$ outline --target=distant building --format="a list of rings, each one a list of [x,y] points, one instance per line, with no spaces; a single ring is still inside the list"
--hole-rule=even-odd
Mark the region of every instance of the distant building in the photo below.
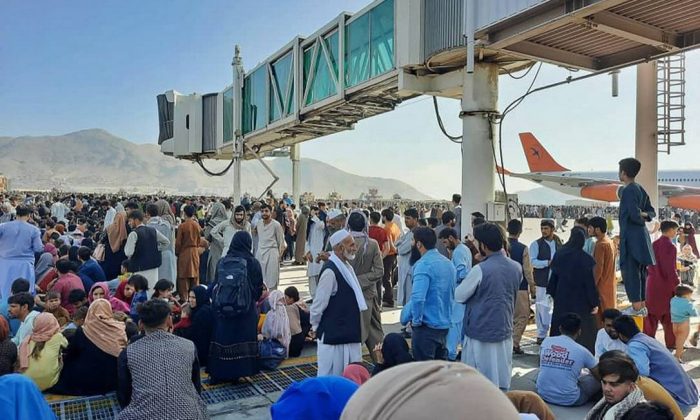
[[[342,195],[339,193],[335,191],[332,191],[328,196],[328,200],[333,201],[338,201],[342,200]]]
[[[312,205],[316,202],[315,195],[311,192],[304,192],[300,197],[300,204],[303,205]]]

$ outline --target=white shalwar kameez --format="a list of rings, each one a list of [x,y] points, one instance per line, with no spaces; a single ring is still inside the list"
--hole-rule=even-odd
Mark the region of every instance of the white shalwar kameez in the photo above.
[[[410,264],[413,236],[413,232],[410,229],[400,236],[396,243],[398,262],[398,280],[397,299],[396,303],[401,306],[405,306],[407,304],[412,292],[412,267]]]
[[[280,271],[280,261],[281,249],[285,243],[283,230],[280,224],[275,219],[270,219],[268,225],[262,220],[257,223],[256,227],[256,231],[258,239],[258,248],[255,256],[261,265],[264,283],[269,290],[276,290],[279,281]]]
[[[314,299],[321,270],[323,266],[323,262],[316,262],[316,258],[324,248],[325,223],[316,216],[312,216],[310,222],[313,222],[309,230],[307,241],[305,245],[305,253],[311,253],[312,261],[307,263],[307,275],[309,279],[309,291],[312,299]]]
[[[512,355],[513,343],[512,336],[505,340],[498,342],[484,342],[464,336],[461,362],[473,367],[502,390],[508,391],[511,383],[512,367]],[[455,290],[455,302],[465,303],[473,296],[482,280],[482,272],[478,264],[468,272],[467,276]]]

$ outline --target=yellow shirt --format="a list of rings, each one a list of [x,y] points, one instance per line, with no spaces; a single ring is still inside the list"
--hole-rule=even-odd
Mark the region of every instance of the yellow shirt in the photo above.
[[[674,420],[683,420],[684,418],[678,405],[670,394],[659,384],[652,379],[647,377],[639,376],[637,383],[637,385],[644,395],[644,398],[648,401],[653,401],[661,403],[670,408],[674,415]]]
[[[37,360],[31,356],[31,353],[36,343],[32,341],[29,342],[29,350],[30,356],[29,361],[29,365],[24,374],[33,380],[42,392],[43,391],[55,385],[58,381],[62,365],[61,353],[63,348],[67,347],[68,343],[65,337],[60,333],[56,333],[51,339],[47,341]]]

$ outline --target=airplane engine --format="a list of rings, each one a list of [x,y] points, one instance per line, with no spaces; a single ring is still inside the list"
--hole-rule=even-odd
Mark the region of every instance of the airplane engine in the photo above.
[[[603,184],[599,185],[594,185],[581,188],[580,195],[585,198],[595,200],[610,202],[614,202],[619,201],[619,190],[622,185],[616,184]]]

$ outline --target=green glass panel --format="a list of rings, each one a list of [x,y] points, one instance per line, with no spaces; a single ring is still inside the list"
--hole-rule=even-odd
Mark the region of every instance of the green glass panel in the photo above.
[[[263,66],[245,78],[244,85],[244,133],[252,132],[265,126],[267,116],[266,112],[267,108],[267,93],[266,89],[267,77],[267,68]]]
[[[288,98],[286,99],[285,116],[288,116],[296,112],[296,108],[295,91],[294,79],[292,77],[291,82],[291,89],[290,89]]]
[[[308,82],[309,84],[311,73],[311,65],[312,59],[314,52],[314,45],[304,50],[303,57],[303,90],[302,95],[306,89]]]
[[[244,77],[243,90],[242,125],[243,125],[242,129],[244,135],[252,131],[251,104],[251,75]]]
[[[370,64],[370,77],[375,77],[394,69],[394,0],[386,0],[370,11],[370,49],[371,53]]]
[[[226,90],[223,94],[223,143],[231,142],[233,140],[234,132],[233,124],[234,118],[233,111],[234,105],[233,88]]]
[[[273,81],[277,89],[277,95],[272,87],[269,94],[270,98],[269,107],[270,105],[270,121],[274,121],[288,114],[286,105],[289,99],[287,97],[287,90],[290,84],[290,75],[292,71],[292,52],[272,64]],[[280,110],[285,110],[284,115],[280,115]]]
[[[348,87],[354,86],[369,79],[369,45],[370,13],[366,13],[346,26],[345,41],[345,85]]]
[[[339,56],[339,36],[337,31],[327,36],[324,39],[325,44],[329,53],[332,67],[337,79],[339,76],[339,66],[338,62]]]
[[[306,106],[316,103],[337,93],[336,85],[333,79],[327,58],[322,48],[319,45],[316,49],[316,55],[315,64],[313,70],[313,78],[311,81],[311,86],[305,104]]]

